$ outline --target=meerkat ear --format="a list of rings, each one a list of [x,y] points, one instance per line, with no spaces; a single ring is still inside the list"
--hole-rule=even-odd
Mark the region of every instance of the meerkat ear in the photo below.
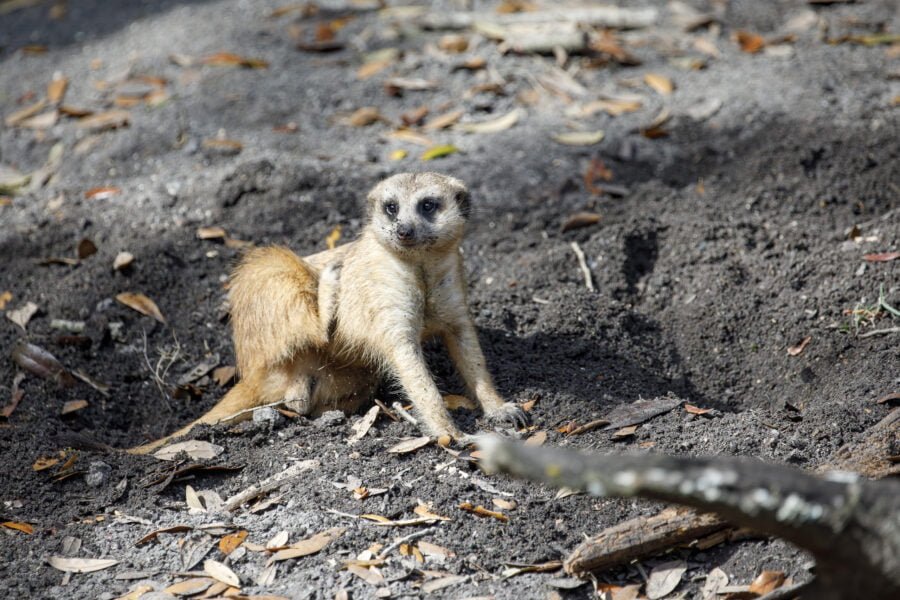
[[[461,214],[467,219],[470,217],[471,209],[471,195],[467,189],[463,188],[455,193],[455,200]]]

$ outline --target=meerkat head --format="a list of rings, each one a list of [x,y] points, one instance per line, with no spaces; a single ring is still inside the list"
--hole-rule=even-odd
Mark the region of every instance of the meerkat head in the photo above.
[[[470,209],[470,199],[468,190],[462,182],[455,178],[435,173],[401,173],[380,182],[368,195],[369,228],[382,245],[398,253],[406,253],[424,250],[443,250],[461,240]]]

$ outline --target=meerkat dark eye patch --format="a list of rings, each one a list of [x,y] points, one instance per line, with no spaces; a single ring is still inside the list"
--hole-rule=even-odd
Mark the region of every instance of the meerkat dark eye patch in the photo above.
[[[418,211],[424,216],[428,217],[434,215],[440,207],[440,202],[437,198],[427,197],[421,200],[418,205]]]
[[[399,211],[399,207],[396,201],[388,201],[383,204],[383,210],[386,215],[392,219],[396,217]]]

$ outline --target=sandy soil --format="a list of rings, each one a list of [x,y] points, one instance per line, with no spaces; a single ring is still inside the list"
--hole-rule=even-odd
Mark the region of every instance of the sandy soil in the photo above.
[[[270,17],[278,2],[108,2],[73,0],[58,20],[47,2],[0,16],[0,112],[6,117],[42,98],[55,72],[69,78],[64,106],[102,111],[128,102],[129,126],[93,133],[65,114],[50,127],[0,129],[0,164],[30,174],[44,167],[53,148],[63,153],[46,185],[34,184],[0,203],[0,295],[7,291],[6,316],[31,301],[40,309],[25,328],[0,318],[0,397],[11,398],[17,366],[7,357],[23,338],[52,352],[67,367],[110,385],[108,396],[81,382],[67,388],[29,373],[20,384],[23,399],[0,427],[0,517],[33,525],[33,534],[0,527],[0,575],[9,598],[115,598],[141,585],[159,591],[203,567],[203,559],[225,561],[241,579],[242,593],[330,599],[342,588],[354,598],[417,596],[432,570],[464,577],[434,597],[591,598],[591,585],[565,591],[561,572],[502,576],[508,565],[555,561],[600,528],[660,509],[651,503],[571,496],[503,477],[488,477],[434,445],[403,456],[384,452],[402,438],[419,435],[411,425],[382,417],[356,446],[346,444],[360,415],[306,421],[270,412],[240,427],[198,430],[192,437],[221,445],[225,452],[203,463],[241,468],[171,477],[172,463],[97,450],[67,450],[61,434],[76,432],[119,448],[153,439],[196,417],[221,397],[224,388],[205,375],[175,397],[161,392],[199,364],[233,365],[222,285],[240,248],[196,236],[198,227],[221,226],[233,240],[286,244],[303,254],[321,250],[337,225],[344,242],[360,232],[361,201],[367,189],[391,172],[430,169],[468,181],[477,207],[464,247],[473,317],[501,393],[516,401],[538,400],[531,412],[536,430],[548,432],[547,443],[603,451],[746,455],[815,469],[887,414],[875,399],[900,390],[900,333],[864,335],[899,323],[878,301],[900,308],[900,260],[870,263],[863,255],[900,250],[900,59],[897,45],[824,42],[900,30],[900,17],[890,0],[809,8],[804,2],[690,2],[696,9],[717,11],[714,26],[686,33],[666,2],[646,2],[661,11],[655,26],[617,34],[639,65],[571,56],[560,71],[553,56],[500,54],[496,43],[466,29],[468,49],[460,55],[438,48],[444,32],[420,31],[407,14],[338,8]],[[778,540],[748,540],[702,551],[683,550],[604,574],[609,583],[636,583],[659,562],[684,558],[689,568],[674,596],[697,597],[708,571],[721,567],[735,584],[746,584],[762,569],[782,570],[797,581],[809,578],[809,557]],[[392,529],[330,511],[409,519],[420,500],[447,517],[420,539],[452,550],[452,557],[390,555],[375,585],[340,567],[364,551],[427,526]],[[405,113],[424,105],[432,116],[459,109],[464,123],[525,111],[513,127],[493,134],[446,130],[419,132],[435,144],[454,144],[460,152],[424,163],[423,146],[390,136]],[[262,512],[188,512],[185,486],[229,496],[301,459],[319,460]],[[634,436],[614,442],[607,431],[567,437],[556,428],[601,417],[624,403],[671,394],[713,413],[698,417],[678,408],[640,426]],[[271,584],[257,584],[268,554],[241,547],[226,558],[216,544],[225,530],[199,528],[210,523],[249,533],[246,541],[262,545],[283,530],[291,543],[336,526],[346,532],[316,555],[281,562]],[[640,94],[641,109],[616,116],[572,113],[600,96]],[[48,557],[65,556],[118,559],[115,567],[69,577],[48,565]],[[347,16],[335,38],[343,47],[328,53],[297,50],[297,35],[309,43],[317,26]],[[165,326],[113,300],[121,292],[141,292],[154,300],[168,321]],[[507,524],[459,510],[461,501],[492,507],[492,498],[515,499]],[[432,368],[445,393],[465,393],[442,350],[430,352]],[[396,47],[402,56],[365,80],[356,73],[368,54]],[[266,61],[268,68],[216,66],[196,60],[221,51]],[[610,193],[592,194],[583,176],[594,159],[611,169]],[[606,138],[592,146],[566,146],[551,137],[572,130],[603,130]],[[434,88],[389,95],[383,83],[392,76],[433,80]],[[41,264],[45,258],[72,257],[85,237],[99,250],[76,264]],[[566,218],[580,210],[599,213],[600,223],[561,233]],[[363,106],[374,106],[386,120],[357,128],[346,117]],[[745,53],[732,38],[739,29],[762,35],[768,47]],[[596,291],[588,290],[570,245],[574,240],[585,251]],[[487,427],[477,412],[461,408],[453,415],[468,432]],[[146,533],[177,523],[194,527],[136,547]],[[654,140],[640,133],[665,107],[672,115]],[[646,86],[648,72],[675,82],[668,96]],[[486,59],[486,71],[453,68],[473,56]],[[113,270],[113,260],[123,250],[135,256],[130,268]],[[84,322],[81,333],[53,328],[57,319]],[[358,501],[352,491],[359,486],[387,491]],[[32,469],[40,456],[61,459],[47,470]],[[697,49],[696,39],[711,40],[719,56]],[[62,416],[65,403],[79,400],[87,406]],[[476,2],[479,9],[493,15],[496,3]],[[811,337],[799,355],[786,351]],[[117,193],[88,192],[110,185]]]

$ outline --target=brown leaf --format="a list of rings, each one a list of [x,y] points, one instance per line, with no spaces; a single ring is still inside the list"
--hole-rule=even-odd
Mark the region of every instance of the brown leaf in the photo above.
[[[760,52],[765,46],[765,41],[763,37],[755,33],[743,30],[739,30],[734,33],[734,40],[739,44],[742,51],[751,54]]]
[[[601,220],[601,216],[599,214],[591,212],[580,212],[570,215],[562,225],[561,232],[565,233],[569,231],[586,227],[596,224]]]
[[[468,502],[463,502],[459,504],[459,508],[480,517],[488,517],[496,519],[502,522],[508,522],[509,518],[505,514],[487,509],[481,505],[475,506]]]
[[[248,532],[245,530],[241,530],[222,537],[219,542],[219,548],[222,553],[227,556],[241,545],[248,536]]]
[[[380,113],[376,107],[361,107],[346,118],[346,123],[355,127],[365,127],[380,121],[387,121]]]
[[[8,127],[12,127],[16,126],[30,118],[36,115],[47,106],[47,101],[43,99],[33,104],[25,107],[8,115],[5,119],[5,123]]]
[[[522,108],[517,108],[504,115],[493,119],[477,122],[456,124],[455,129],[471,133],[495,133],[507,130],[517,123],[526,113]]]
[[[202,146],[204,149],[218,153],[222,155],[233,155],[239,153],[243,148],[243,144],[238,140],[222,138],[211,138],[203,141]]]
[[[593,145],[602,141],[605,135],[601,129],[596,131],[574,131],[555,134],[551,135],[552,139],[562,144],[572,146],[586,146]]]
[[[85,198],[87,199],[104,200],[112,197],[122,192],[121,188],[114,186],[104,186],[89,189],[85,193]]]
[[[6,522],[0,523],[3,527],[19,531],[29,535],[33,534],[34,530],[33,526],[27,523],[19,522],[8,521]]]
[[[400,117],[403,124],[409,127],[419,125],[424,121],[429,112],[428,106],[423,106],[404,112]]]
[[[271,557],[270,561],[278,561],[302,557],[318,553],[333,541],[345,533],[345,528],[333,528],[326,531],[318,533],[304,540],[291,544],[288,548],[278,551]]]
[[[240,67],[255,69],[263,69],[268,68],[269,64],[267,61],[259,59],[246,57],[228,52],[219,52],[208,56],[201,59],[202,64],[213,66]]]
[[[396,62],[396,58],[385,58],[387,59],[368,61],[356,70],[356,75],[359,79],[364,80],[382,71]]]
[[[465,111],[459,110],[454,110],[434,117],[423,125],[423,130],[430,131],[444,129],[456,123],[463,115]]]
[[[9,301],[13,298],[12,292],[8,290],[0,293],[0,310],[4,310]]]
[[[884,396],[878,399],[875,403],[882,404],[889,403],[900,400],[900,392],[894,392],[896,393],[891,393]]]
[[[448,34],[441,37],[438,42],[438,47],[442,50],[449,53],[461,53],[466,51],[469,46],[469,41],[465,36],[457,34]]]
[[[382,585],[384,582],[384,577],[376,570],[356,565],[347,565],[347,571],[359,577],[371,585]]]
[[[178,582],[167,587],[163,591],[167,593],[178,596],[190,596],[198,594],[207,590],[215,583],[214,579],[207,577],[195,577]]]
[[[43,129],[48,129],[57,123],[59,118],[59,113],[56,109],[26,119],[19,123],[19,127],[42,130]]]
[[[864,260],[871,262],[887,262],[895,260],[900,258],[900,252],[887,252],[883,253],[875,253],[867,254],[863,256]]]
[[[21,340],[14,345],[12,352],[13,361],[24,370],[44,378],[56,381],[62,387],[71,387],[76,383],[73,377],[54,356],[44,349],[36,345]]]
[[[601,427],[604,427],[610,424],[608,420],[604,419],[596,419],[582,425],[577,426],[574,421],[570,422],[570,425],[575,425],[571,428],[567,427],[567,431],[563,432],[569,435],[580,435]]]
[[[213,380],[222,388],[235,378],[236,371],[236,367],[231,365],[227,365],[225,366],[219,367],[213,370],[212,375]]]
[[[667,96],[673,92],[675,87],[671,79],[662,74],[654,73],[648,73],[644,75],[644,82],[650,87],[662,95]]]
[[[456,555],[453,551],[441,546],[424,541],[418,541],[417,546],[422,553],[429,556],[439,556],[447,558],[455,557]]]
[[[117,294],[116,300],[122,304],[140,313],[151,317],[166,325],[166,320],[156,304],[150,298],[143,294],[131,292]]]
[[[326,245],[329,250],[333,250],[336,246],[337,242],[341,239],[341,235],[342,229],[341,225],[336,225],[328,235],[326,238]]]
[[[487,63],[486,59],[482,57],[476,56],[468,59],[454,67],[454,70],[462,70],[477,71],[485,68]]]
[[[48,84],[47,97],[50,103],[56,105],[62,102],[63,99],[68,86],[68,78],[59,74],[54,76],[50,83]]]
[[[432,519],[446,521],[452,520],[448,517],[445,517],[438,514],[432,512],[430,506],[425,504],[420,503],[414,508],[413,512],[423,518],[428,519]]]
[[[230,586],[235,587],[240,587],[240,580],[236,574],[227,566],[221,562],[210,559],[204,561],[204,570],[209,576]]]
[[[608,168],[602,160],[597,158],[592,158],[583,176],[585,187],[592,195],[603,195],[603,189],[593,185],[598,178],[608,182],[612,180],[614,176],[612,171]]]
[[[613,433],[612,439],[617,440],[625,439],[634,435],[638,427],[637,425],[632,425],[630,426],[622,427]]]
[[[786,578],[784,573],[780,571],[774,571],[764,570],[750,583],[749,592],[757,594],[761,596],[767,594],[780,587],[784,584]]]
[[[156,451],[153,456],[161,460],[174,460],[180,453],[184,452],[193,459],[198,460],[211,459],[216,457],[224,451],[224,447],[201,440],[188,440],[179,442],[171,443]]]
[[[198,238],[203,240],[218,239],[226,238],[226,232],[222,227],[216,226],[208,226],[204,227],[200,227],[195,231]]]
[[[365,415],[351,426],[354,432],[347,441],[350,445],[355,444],[365,436],[374,424],[382,408],[376,405],[370,408]]]
[[[9,419],[21,401],[24,396],[24,391],[19,387],[26,374],[19,372],[13,379],[10,403],[0,409],[0,417]]]
[[[5,313],[6,318],[20,327],[25,330],[32,317],[39,311],[39,307],[34,303],[29,301],[15,310],[9,310]]]
[[[492,503],[497,507],[503,510],[515,510],[518,506],[516,500],[508,500],[500,498],[493,498]]]
[[[85,400],[74,400],[65,402],[61,410],[61,415],[66,415],[77,411],[87,407],[89,403]]]
[[[77,125],[80,128],[92,131],[99,131],[127,126],[130,121],[130,112],[123,110],[111,110],[103,112],[96,113],[78,120]]]
[[[702,409],[694,405],[687,403],[685,403],[684,407],[686,411],[691,414],[699,415],[703,415],[708,413],[712,411],[712,409]]]
[[[52,467],[59,463],[60,458],[54,457],[40,457],[35,460],[31,468],[35,471],[42,471]]]
[[[398,140],[428,147],[432,147],[434,143],[431,139],[416,132],[405,128],[401,128],[387,134],[387,137]]]
[[[48,559],[49,564],[56,569],[61,571],[75,573],[87,573],[102,570],[113,566],[119,563],[119,561],[112,559],[69,558],[63,557],[53,556]]]
[[[80,119],[94,114],[93,109],[87,109],[69,105],[61,105],[58,109],[61,115]]]
[[[538,401],[538,400],[539,399],[535,398],[525,402],[521,404],[523,411],[528,412],[530,412],[534,407]]]
[[[422,437],[407,438],[387,449],[387,453],[403,454],[413,452],[426,446],[431,442],[431,438],[427,436],[420,436]]]
[[[87,238],[83,238],[78,244],[76,250],[77,257],[82,260],[97,253],[98,249],[94,242]]]
[[[797,344],[787,348],[787,353],[791,356],[796,356],[800,355],[811,341],[812,337],[811,336],[807,336]]]

